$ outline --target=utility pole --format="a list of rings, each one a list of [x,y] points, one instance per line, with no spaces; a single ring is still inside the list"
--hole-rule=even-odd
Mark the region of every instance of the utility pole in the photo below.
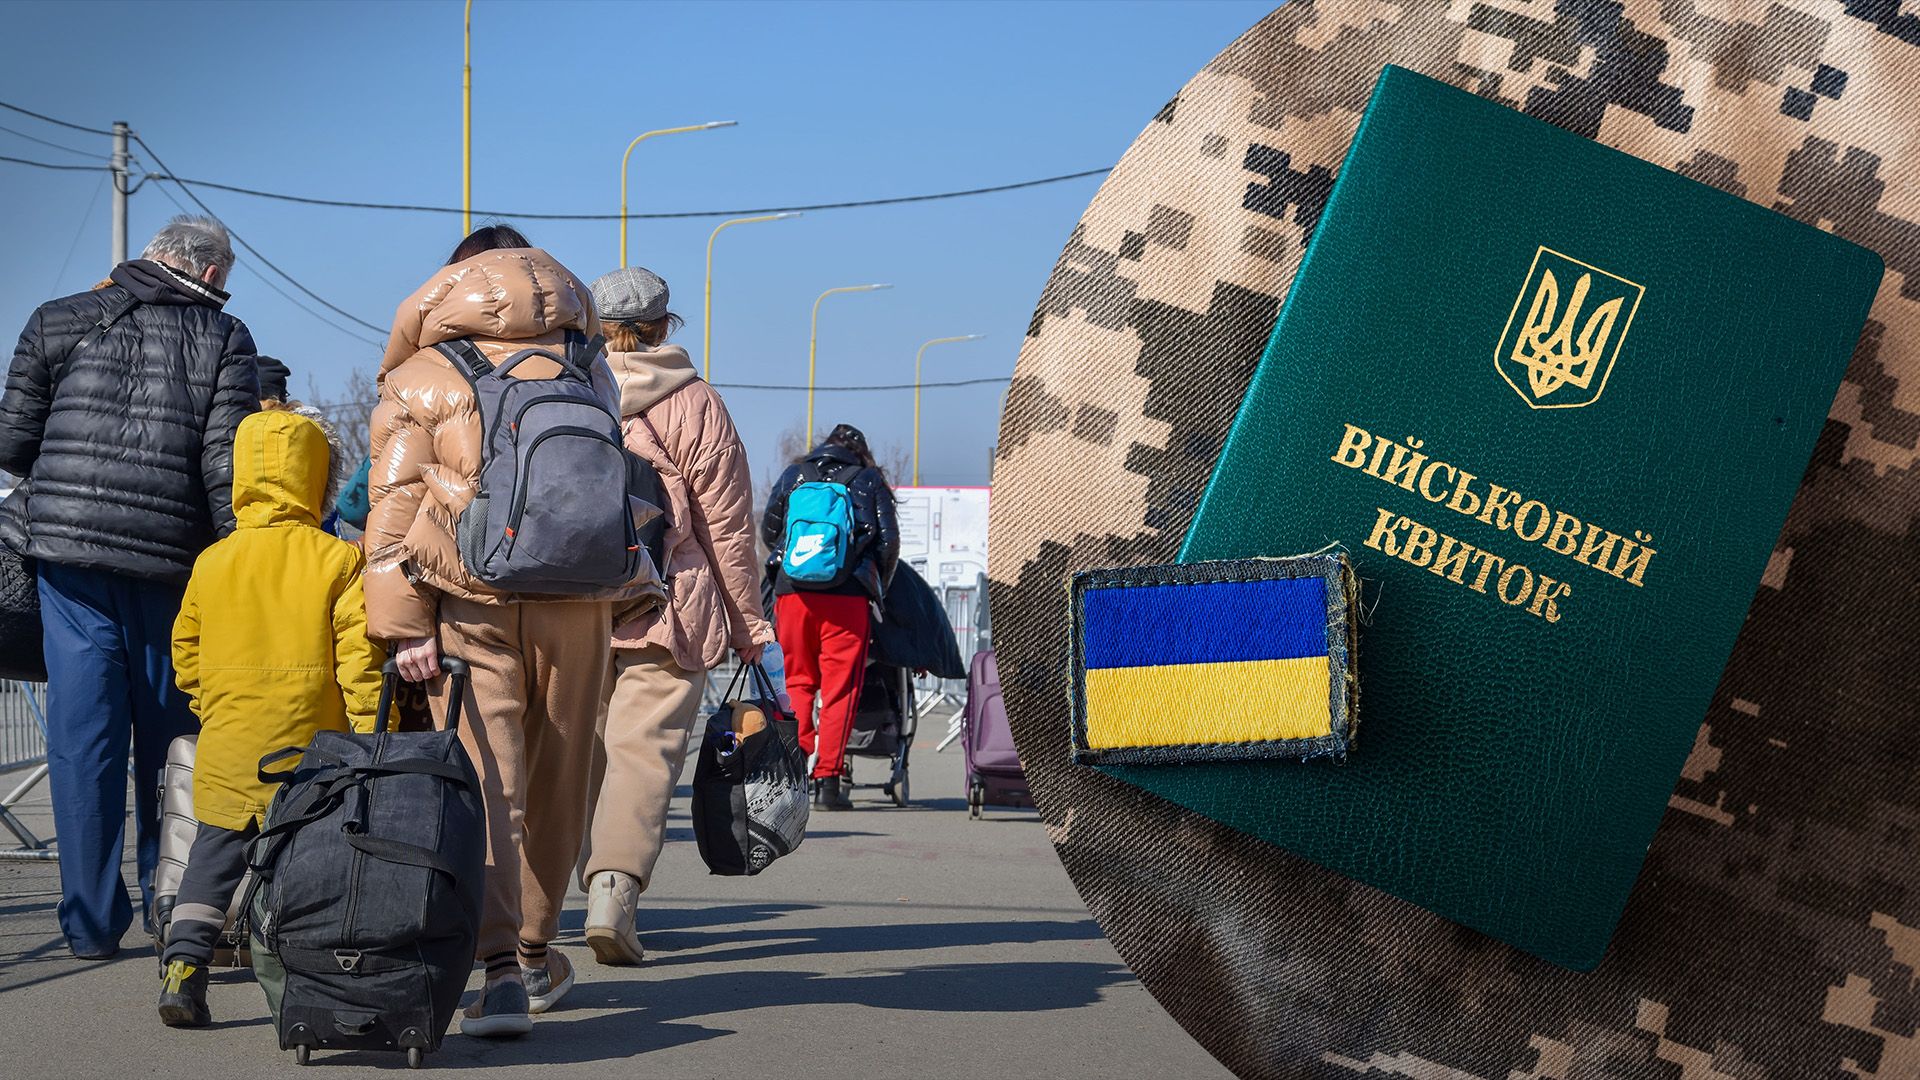
[[[111,161],[114,193],[112,209],[112,265],[117,265],[128,259],[128,126],[125,122],[115,122],[112,127],[113,148]]]

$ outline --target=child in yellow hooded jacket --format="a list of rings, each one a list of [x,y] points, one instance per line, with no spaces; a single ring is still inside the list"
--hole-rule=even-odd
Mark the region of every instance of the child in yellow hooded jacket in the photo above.
[[[174,627],[173,654],[177,680],[201,722],[194,777],[194,809],[199,825],[167,933],[160,1014],[169,1026],[199,1027],[211,1022],[206,1003],[207,968],[231,898],[244,873],[246,844],[258,831],[274,788],[257,777],[261,757],[286,746],[304,746],[318,730],[372,730],[380,691],[383,650],[367,637],[361,551],[321,530],[319,523],[351,463],[314,410],[272,406],[240,423],[233,446],[235,531],[199,555]]]

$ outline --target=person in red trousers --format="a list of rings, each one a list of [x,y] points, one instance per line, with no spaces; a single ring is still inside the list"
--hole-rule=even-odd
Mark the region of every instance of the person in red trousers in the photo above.
[[[871,620],[868,606],[880,604],[898,561],[899,539],[893,493],[857,427],[837,425],[823,443],[787,468],[774,485],[762,522],[762,536],[773,555],[776,635],[784,656],[787,689],[797,716],[801,747],[814,756],[815,805],[827,810],[851,809],[845,776],[845,753],[865,670]]]

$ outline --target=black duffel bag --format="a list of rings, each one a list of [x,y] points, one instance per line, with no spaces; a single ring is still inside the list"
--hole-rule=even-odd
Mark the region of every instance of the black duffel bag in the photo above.
[[[486,838],[479,780],[456,735],[468,668],[459,659],[443,658],[451,703],[445,731],[388,731],[397,673],[388,662],[375,734],[319,731],[306,748],[287,748],[261,759],[261,776],[282,783],[247,859],[257,879],[248,904],[254,969],[269,1001],[282,1049],[291,1049],[303,1065],[313,1049],[405,1051],[412,1066],[441,1043],[473,967],[481,907]],[[295,755],[301,760],[291,772],[269,772],[270,767]]]
[[[798,741],[797,720],[780,707],[778,696],[764,668],[756,661],[737,672],[720,706],[709,717],[699,751],[692,787],[691,819],[699,853],[713,875],[754,875],[801,844],[810,813],[806,760]],[[747,692],[757,697],[736,698],[743,679],[751,677]]]

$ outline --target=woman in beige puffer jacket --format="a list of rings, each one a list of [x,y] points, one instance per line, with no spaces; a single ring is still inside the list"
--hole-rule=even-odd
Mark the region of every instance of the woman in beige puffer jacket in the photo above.
[[[613,680],[602,722],[604,757],[596,755],[596,796],[582,875],[589,895],[585,937],[601,964],[638,964],[643,954],[634,926],[637,897],[648,886],[663,842],[668,805],[681,772],[707,671],[721,663],[729,647],[745,662],[755,661],[774,635],[761,610],[751,477],[744,448],[721,397],[697,374],[684,348],[663,342],[680,320],[669,312],[667,283],[642,268],[625,268],[597,279],[591,288],[608,341],[607,363],[619,387],[626,446],[656,468],[669,507],[663,548],[670,603],[618,627],[613,638]]]
[[[627,585],[594,598],[511,595],[494,591],[465,571],[455,541],[455,521],[474,496],[482,462],[480,418],[472,385],[433,345],[466,337],[494,362],[529,346],[562,349],[569,332],[595,336],[600,327],[586,286],[554,259],[506,226],[479,229],[459,245],[448,265],[399,306],[379,377],[379,403],[373,414],[365,577],[369,634],[389,641],[404,677],[429,683],[437,723],[447,723],[447,681],[438,675],[440,651],[465,660],[471,669],[459,733],[480,777],[488,831],[488,858],[478,950],[487,971],[486,989],[462,1020],[463,1033],[486,1036],[515,1036],[531,1029],[529,1013],[545,1011],[573,985],[572,966],[549,949],[586,825],[586,799],[600,698],[609,670],[607,643],[616,603],[627,609],[659,607],[665,592],[649,559]],[[559,373],[553,362],[534,356],[513,371],[515,378],[547,378]],[[593,378],[610,410],[618,403],[610,374],[596,358]]]

